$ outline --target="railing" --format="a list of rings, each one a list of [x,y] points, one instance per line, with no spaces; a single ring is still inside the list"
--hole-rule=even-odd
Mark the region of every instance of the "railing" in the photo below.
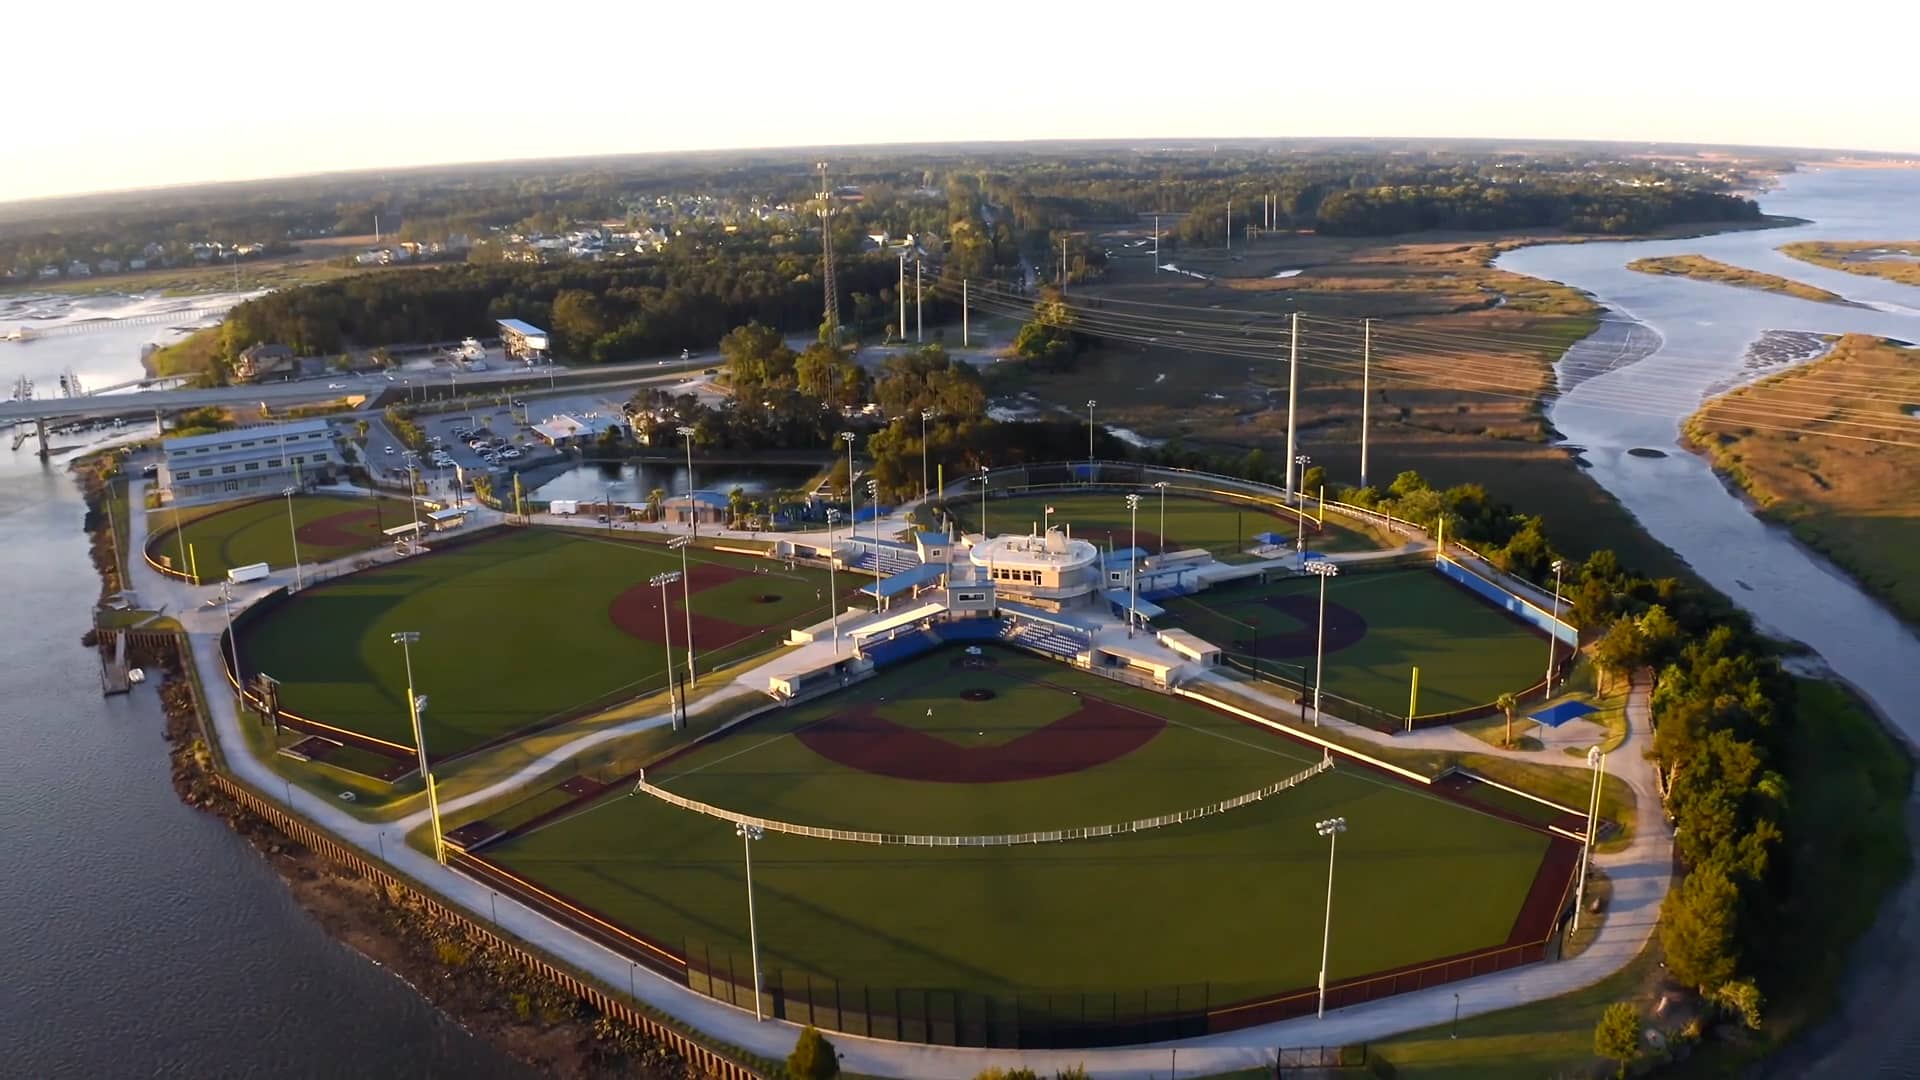
[[[647,794],[671,805],[719,819],[757,827],[771,832],[821,839],[881,845],[928,847],[994,847],[1081,840],[1141,832],[1204,818],[1252,804],[1289,789],[1333,767],[1332,758],[1327,757],[1300,772],[1269,785],[1207,806],[1116,824],[1076,827],[1013,834],[975,835],[892,834],[814,827],[743,814],[684,797],[647,783],[643,773],[636,784],[635,792]]]

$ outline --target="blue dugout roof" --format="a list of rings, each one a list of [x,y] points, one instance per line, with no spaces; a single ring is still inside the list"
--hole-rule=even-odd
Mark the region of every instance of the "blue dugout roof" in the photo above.
[[[1142,618],[1153,619],[1165,614],[1165,609],[1142,596],[1133,599],[1133,610]],[[1105,591],[1104,596],[1119,612],[1126,612],[1129,607],[1129,592],[1123,589],[1112,589]]]

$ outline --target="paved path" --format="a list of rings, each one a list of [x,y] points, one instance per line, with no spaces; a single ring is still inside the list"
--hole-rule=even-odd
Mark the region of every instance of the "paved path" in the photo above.
[[[1027,1067],[1045,1073],[1081,1063],[1104,1080],[1165,1076],[1171,1049],[1178,1048],[1182,1069],[1201,1074],[1266,1065],[1275,1046],[1330,1045],[1377,1040],[1402,1031],[1443,1023],[1453,1016],[1457,991],[1462,1015],[1475,1015],[1572,991],[1612,974],[1638,953],[1649,935],[1670,876],[1671,844],[1641,751],[1650,743],[1646,687],[1637,683],[1628,701],[1629,737],[1611,758],[1639,795],[1636,834],[1628,850],[1595,859],[1614,878],[1614,905],[1595,943],[1577,959],[1543,964],[1333,1012],[1323,1019],[1305,1018],[1154,1046],[1073,1051],[1021,1051],[919,1046],[835,1034],[845,1069],[867,1075],[965,1079],[993,1065]],[[217,590],[166,579],[136,557],[129,569],[146,604],[164,603],[187,627],[213,722],[233,771],[271,798],[290,799],[293,808],[372,858],[381,857],[483,921],[496,911],[499,927],[602,979],[610,987],[631,986],[639,999],[723,1040],[771,1058],[785,1057],[798,1034],[797,1026],[779,1021],[756,1022],[752,1016],[660,977],[400,843],[385,844],[425,821],[421,813],[386,825],[359,821],[322,797],[286,784],[263,763],[242,750],[241,717],[225,686],[217,638],[225,622],[220,608],[203,605]],[[667,721],[665,714],[582,736],[499,783],[455,800],[453,807],[489,797],[594,744]],[[703,700],[700,708],[751,690],[750,672],[735,678],[736,686]],[[249,603],[279,582],[268,580],[239,589],[236,603]],[[130,535],[144,539],[144,513]],[[832,649],[826,641],[800,648]],[[140,505],[140,484],[130,497]]]

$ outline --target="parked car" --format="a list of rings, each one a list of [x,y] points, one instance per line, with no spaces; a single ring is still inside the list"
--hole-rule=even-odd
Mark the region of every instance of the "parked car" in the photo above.
[[[387,455],[392,455],[396,453],[395,449],[392,445],[388,445],[383,448],[383,452]]]
[[[523,452],[515,448],[508,448],[503,451],[500,456],[506,459],[517,459],[523,456]]]

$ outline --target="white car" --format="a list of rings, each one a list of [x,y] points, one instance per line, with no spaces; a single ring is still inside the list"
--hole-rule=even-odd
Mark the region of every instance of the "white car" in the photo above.
[[[392,455],[396,453],[395,448],[390,445],[384,446],[383,452],[387,455]]]
[[[346,388],[345,384],[336,382],[334,383],[329,383],[327,388],[331,390],[345,389]]]
[[[523,456],[521,451],[517,449],[509,448],[501,452],[500,457],[510,460],[519,458]]]

